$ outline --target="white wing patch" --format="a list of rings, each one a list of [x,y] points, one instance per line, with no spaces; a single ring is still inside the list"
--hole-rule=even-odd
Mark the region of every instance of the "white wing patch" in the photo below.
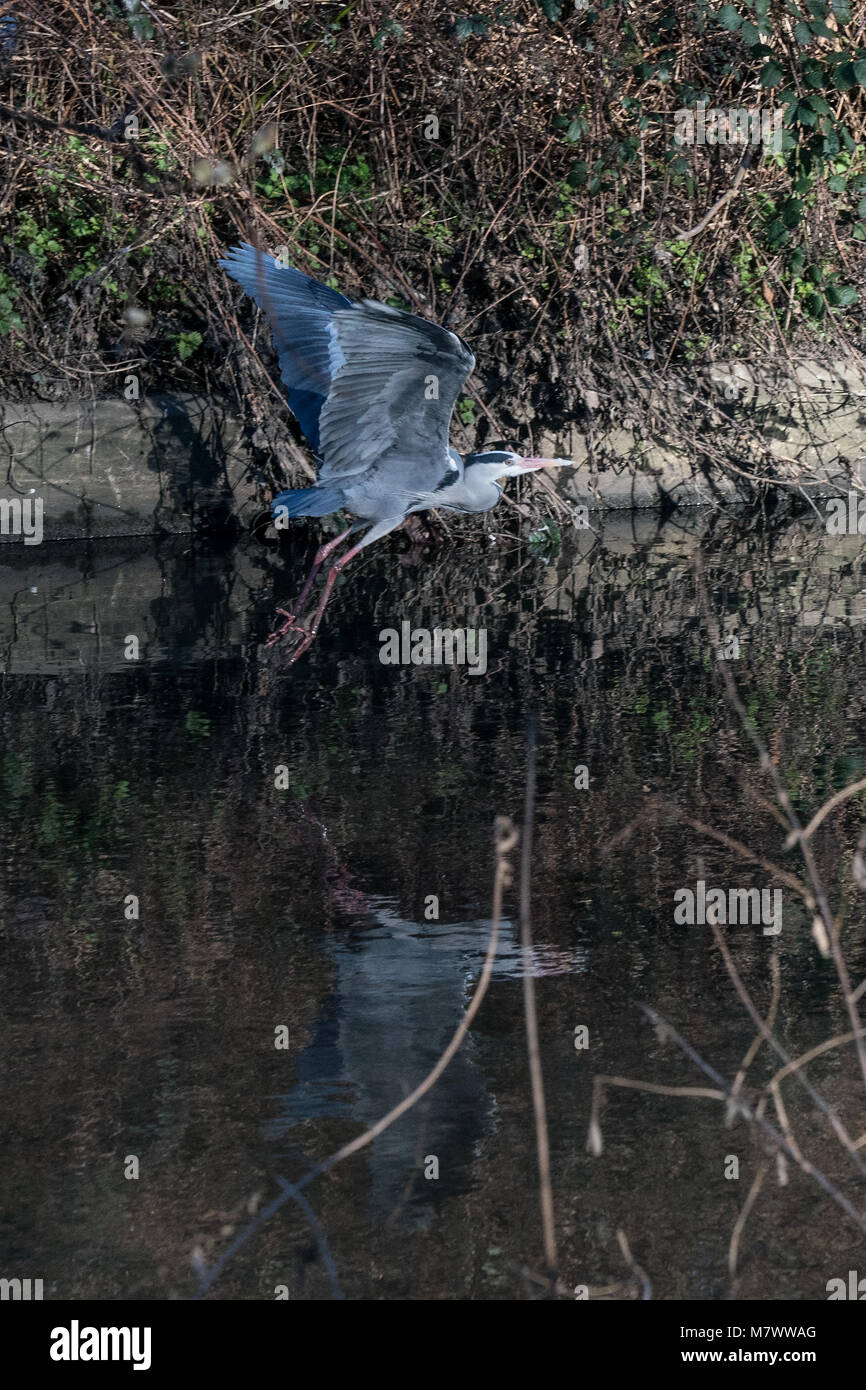
[[[346,359],[339,342],[339,336],[336,322],[332,319],[328,327],[330,341],[329,348],[329,361],[331,380],[335,377],[341,368],[345,366]]]

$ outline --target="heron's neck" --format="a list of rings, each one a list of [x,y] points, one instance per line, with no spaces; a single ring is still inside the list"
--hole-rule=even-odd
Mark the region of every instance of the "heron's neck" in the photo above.
[[[475,512],[487,511],[496,506],[502,494],[502,489],[493,475],[496,467],[479,464],[466,469],[461,480],[452,486],[438,493],[435,505],[460,511]]]

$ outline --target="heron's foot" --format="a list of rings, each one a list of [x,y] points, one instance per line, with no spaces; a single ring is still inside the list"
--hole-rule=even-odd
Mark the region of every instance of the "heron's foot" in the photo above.
[[[293,649],[288,660],[289,665],[294,664],[311,646],[317,635],[321,621],[320,616],[316,615],[308,628],[302,628],[296,625],[293,632],[302,635],[302,639]]]
[[[269,635],[264,645],[268,648],[275,645],[283,639],[291,632],[307,636],[307,629],[301,627],[295,614],[289,612],[282,608],[277,608],[276,613],[285,618],[285,622]]]
[[[316,629],[305,631],[303,639],[294,649],[288,659],[288,664],[291,665],[298,661],[302,655],[306,652],[314,640],[316,635]],[[299,632],[302,629],[294,629]]]

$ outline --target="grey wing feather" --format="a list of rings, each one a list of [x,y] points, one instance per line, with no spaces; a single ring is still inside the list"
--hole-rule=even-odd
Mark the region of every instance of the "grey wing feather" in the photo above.
[[[282,378],[288,389],[289,404],[316,452],[320,450],[319,427],[320,414],[331,386],[331,347],[330,328],[335,311],[351,307],[351,300],[292,267],[284,266],[247,243],[231,249],[219,263],[237,281],[265,313],[270,323],[278,355]]]
[[[354,302],[291,267],[286,267],[246,243],[233,249],[219,262],[265,312],[271,325],[290,405],[320,458],[319,481],[340,481],[382,465],[387,455],[397,469],[401,489],[410,493],[432,491],[449,463],[460,459],[448,449],[449,425],[458,393],[476,363],[470,348],[452,332],[425,319],[373,301]]]
[[[352,306],[351,300],[292,267],[282,265],[273,258],[246,244],[232,250],[219,262],[266,313],[271,325],[284,377],[290,387],[318,391],[325,396],[331,384],[328,330],[335,312]]]
[[[399,467],[400,486],[408,492],[432,490],[439,478],[431,475],[431,461],[435,468],[450,466],[448,438],[451,417],[460,390],[476,362],[468,346],[452,332],[427,320],[368,300],[335,311],[330,324],[331,354],[331,388],[320,418],[321,456],[320,480],[343,479],[388,462]]]

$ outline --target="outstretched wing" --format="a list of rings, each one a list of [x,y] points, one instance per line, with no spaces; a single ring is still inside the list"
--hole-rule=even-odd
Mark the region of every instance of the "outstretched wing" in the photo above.
[[[321,481],[349,478],[383,462],[385,455],[400,466],[401,485],[409,491],[432,491],[430,464],[453,467],[448,454],[449,426],[456,398],[476,362],[470,348],[455,334],[422,318],[369,300],[356,303],[246,245],[234,249],[220,263],[267,314],[273,331],[290,406],[323,462],[318,473]]]
[[[401,482],[409,491],[432,491],[430,463],[451,466],[448,453],[449,425],[457,397],[475,362],[472,352],[455,334],[426,320],[370,300],[334,312],[332,326],[332,384],[320,420],[323,479],[351,476],[383,462],[386,455],[401,465]]]
[[[265,313],[273,332],[282,379],[286,386],[289,405],[316,453],[320,452],[319,419],[331,385],[331,321],[336,310],[351,308],[351,300],[293,268],[285,266],[248,244],[231,249],[219,263]]]

